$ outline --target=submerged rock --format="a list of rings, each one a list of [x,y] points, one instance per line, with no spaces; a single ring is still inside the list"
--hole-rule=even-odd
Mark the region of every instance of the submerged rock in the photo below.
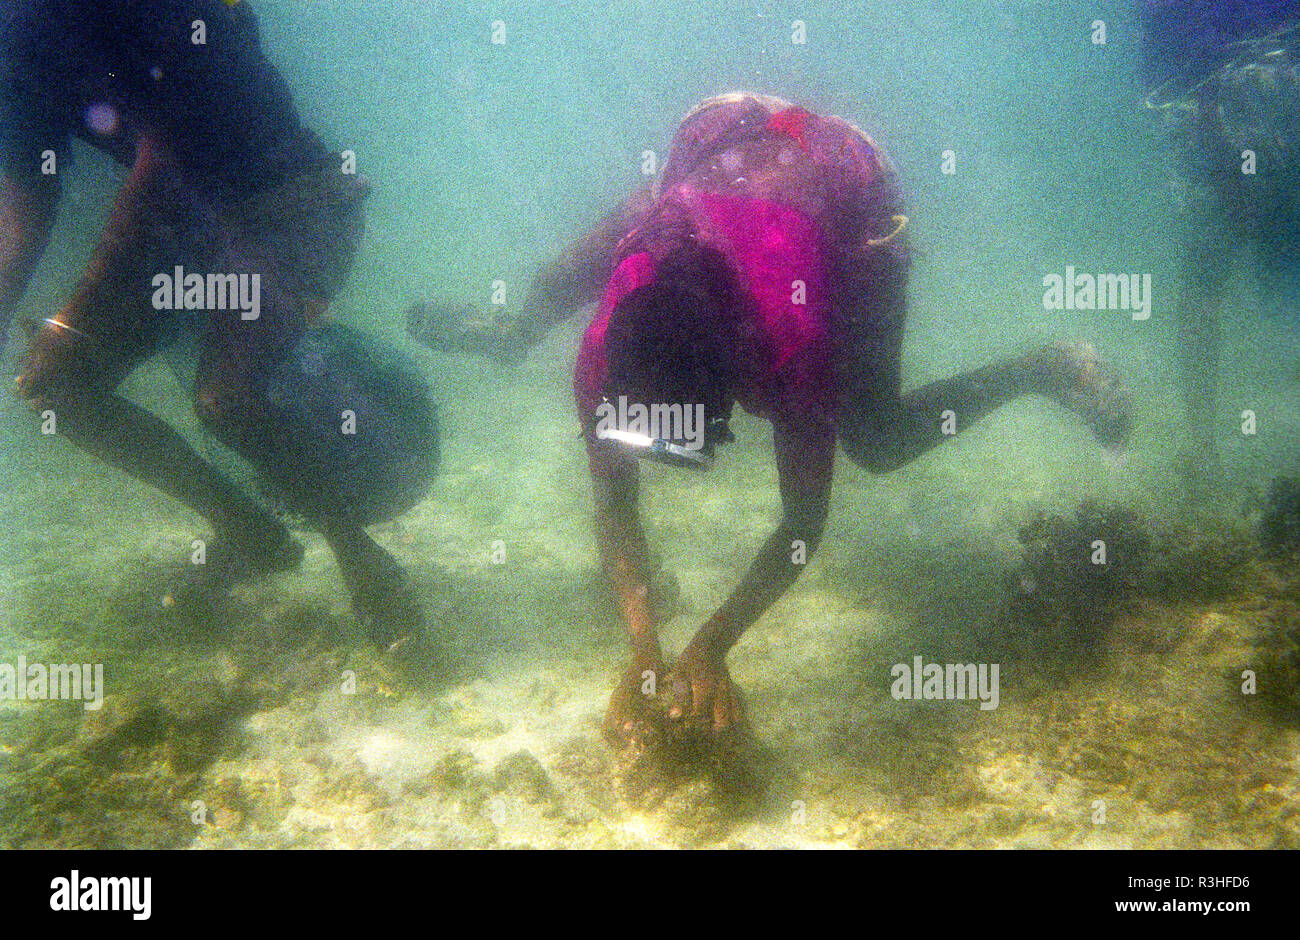
[[[1280,718],[1291,723],[1300,723],[1300,574],[1289,570],[1282,590],[1259,595],[1252,614],[1257,624],[1253,660],[1249,665],[1256,671],[1259,699]]]
[[[1274,556],[1300,551],[1300,478],[1277,478],[1270,485],[1266,506],[1260,528],[1259,538],[1267,554]]]
[[[526,750],[519,750],[505,757],[497,765],[494,772],[498,789],[506,792],[515,793],[532,802],[552,802],[557,799],[558,793],[546,770],[533,754]]]
[[[1060,625],[1084,635],[1095,635],[1109,625],[1118,607],[1136,592],[1150,557],[1150,539],[1136,514],[1123,508],[1103,508],[1087,500],[1079,504],[1074,519],[1041,514],[1020,529],[1019,537],[1025,548],[1025,559],[1017,577],[1011,617],[1029,626]]]

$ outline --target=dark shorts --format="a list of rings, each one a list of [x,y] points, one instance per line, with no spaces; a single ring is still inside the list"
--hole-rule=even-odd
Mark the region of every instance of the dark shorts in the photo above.
[[[44,356],[39,335],[24,373],[24,382],[47,372],[70,371],[81,384],[89,381],[111,390],[133,369],[184,330],[197,333],[201,350],[199,377],[200,395],[206,387],[245,389],[254,388],[345,282],[363,231],[364,182],[331,170],[297,176],[279,187],[229,208],[215,206],[179,179],[172,182],[160,198],[147,231],[141,233],[118,269],[106,272],[78,304],[58,316],[67,322],[66,340]],[[184,309],[175,292],[160,291],[159,275],[174,282],[177,267],[184,276],[217,277],[228,285],[257,283],[260,305],[255,319],[248,319],[230,294],[211,309],[208,300],[222,296],[205,292],[201,309]]]

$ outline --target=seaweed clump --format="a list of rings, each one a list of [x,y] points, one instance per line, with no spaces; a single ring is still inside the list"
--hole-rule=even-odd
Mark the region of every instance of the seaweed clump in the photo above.
[[[1023,563],[1015,578],[1010,613],[1012,619],[1026,626],[1069,630],[1078,639],[1094,638],[1104,631],[1142,586],[1151,553],[1151,541],[1137,515],[1128,509],[1103,507],[1086,500],[1078,505],[1073,519],[1041,512],[1019,530],[1019,539],[1026,549]]]
[[[1259,540],[1266,554],[1275,557],[1300,550],[1300,478],[1277,478],[1271,483],[1260,527]]]
[[[1282,560],[1256,568],[1257,578],[1242,598],[1241,610],[1256,627],[1253,646],[1253,656],[1248,665],[1257,673],[1259,698],[1275,716],[1293,725],[1300,724],[1300,567],[1293,563],[1288,549],[1282,548]]]

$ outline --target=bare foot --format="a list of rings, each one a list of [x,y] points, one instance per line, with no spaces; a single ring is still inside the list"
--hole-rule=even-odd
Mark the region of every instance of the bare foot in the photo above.
[[[1093,345],[1085,342],[1070,341],[1056,343],[1038,350],[1034,355],[1034,368],[1043,393],[1053,400],[1079,415],[1088,425],[1099,441],[1108,448],[1119,449],[1126,445],[1131,427],[1132,399],[1117,374],[1102,361]]]
[[[472,306],[433,301],[414,304],[406,313],[407,333],[415,340],[438,351],[477,355],[510,365],[519,365],[527,355],[528,345],[511,317],[482,318]]]

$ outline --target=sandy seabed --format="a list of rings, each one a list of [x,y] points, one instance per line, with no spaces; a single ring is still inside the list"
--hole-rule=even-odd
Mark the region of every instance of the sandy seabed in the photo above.
[[[704,766],[665,772],[605,745],[599,723],[625,654],[595,562],[584,460],[561,370],[568,337],[519,372],[427,360],[445,406],[444,467],[427,502],[374,533],[407,567],[428,611],[438,656],[416,683],[365,644],[322,539],[305,531],[302,570],[240,587],[204,617],[166,602],[202,524],[178,506],[32,430],[17,404],[4,408],[6,494],[0,538],[0,643],[6,660],[104,663],[108,696],[98,712],[72,702],[0,702],[0,845],[7,847],[864,847],[1300,848],[1300,737],[1296,697],[1300,586],[1294,561],[1264,561],[1249,545],[1256,505],[1214,504],[1213,512],[1172,512],[1182,486],[1163,471],[1159,426],[1142,431],[1125,468],[1106,463],[1083,431],[1046,404],[1026,403],[892,476],[873,478],[842,461],[827,539],[797,587],[746,635],[729,660],[762,747],[760,786],[738,803],[726,780]],[[645,512],[653,543],[682,588],[663,637],[677,651],[747,565],[778,512],[765,425],[738,417],[739,443],[707,477],[648,469]],[[1130,591],[1098,632],[1074,636],[1067,624],[1019,624],[1005,614],[1023,570],[1018,528],[1037,510],[1069,512],[1082,496],[1135,507],[1168,544],[1160,590]],[[895,701],[889,667],[917,655],[928,661],[1001,663],[1001,697],[996,711],[968,702]],[[146,375],[134,383],[142,398],[170,394]],[[1257,670],[1261,694],[1241,694],[1244,669]],[[521,391],[505,399],[486,390],[512,383]]]

